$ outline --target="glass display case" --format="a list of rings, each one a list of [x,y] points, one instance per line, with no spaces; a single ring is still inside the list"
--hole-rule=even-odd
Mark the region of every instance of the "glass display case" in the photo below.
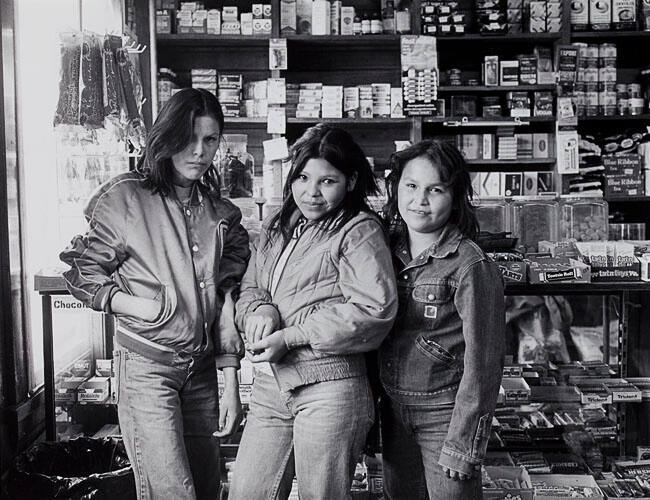
[[[535,197],[516,197],[511,203],[511,228],[513,236],[518,238],[518,247],[525,252],[538,252],[538,242],[545,240],[553,241],[557,240],[558,226],[558,215],[559,205],[556,199],[542,196]]]
[[[479,224],[480,231],[494,233],[506,232],[510,231],[509,209],[507,200],[501,198],[484,198],[475,204],[475,211]]]
[[[603,241],[608,239],[608,220],[609,210],[607,201],[600,198],[589,198],[561,197],[560,202],[559,238],[564,240],[569,239],[574,239],[578,241]]]

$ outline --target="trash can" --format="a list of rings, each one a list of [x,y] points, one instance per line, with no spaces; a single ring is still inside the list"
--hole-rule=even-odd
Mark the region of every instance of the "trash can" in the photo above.
[[[5,487],[6,498],[18,500],[67,499],[85,499],[101,500],[115,499],[136,500],[134,476],[121,439],[113,438],[96,439],[81,437],[64,442],[45,442],[37,443],[17,457],[12,468],[7,472]]]

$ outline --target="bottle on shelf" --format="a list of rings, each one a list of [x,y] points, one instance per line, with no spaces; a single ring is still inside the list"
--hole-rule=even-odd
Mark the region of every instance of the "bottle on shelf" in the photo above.
[[[395,13],[395,24],[397,33],[402,34],[411,34],[411,22],[410,13],[408,8],[403,8]]]
[[[355,15],[353,21],[353,33],[354,35],[358,35],[362,34],[362,27],[361,18],[359,15]]]
[[[361,34],[370,34],[371,32],[371,21],[369,16],[367,12],[363,14],[361,21]]]
[[[386,0],[385,8],[384,8],[382,13],[383,23],[383,32],[387,34],[394,34],[396,31],[395,19],[395,15],[394,0]]]
[[[370,23],[371,25],[371,34],[381,34],[383,31],[383,25],[379,13],[375,12],[373,13],[372,14]]]

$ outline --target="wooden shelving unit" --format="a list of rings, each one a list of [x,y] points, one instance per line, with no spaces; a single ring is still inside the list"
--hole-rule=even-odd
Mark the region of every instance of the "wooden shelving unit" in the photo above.
[[[626,115],[604,116],[578,117],[578,123],[601,122],[627,122],[632,121],[634,122],[645,121],[650,123],[650,116],[649,112],[644,114],[636,115]]]
[[[495,93],[515,91],[555,91],[557,87],[556,85],[533,85],[519,84],[521,85],[507,86],[488,86],[480,85],[440,86],[438,89],[438,93]]]
[[[572,32],[570,35],[572,41],[582,41],[582,40],[602,43],[610,40],[623,42],[628,41],[639,41],[650,42],[650,31],[595,31],[593,32]]]

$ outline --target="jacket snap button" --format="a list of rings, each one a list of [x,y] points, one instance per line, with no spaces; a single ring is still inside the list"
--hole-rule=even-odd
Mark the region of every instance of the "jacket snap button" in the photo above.
[[[187,216],[191,215],[191,212],[188,208],[185,213],[187,214],[185,215],[189,215]]]
[[[198,250],[198,246],[195,244],[194,246],[193,244],[192,250],[195,252],[199,251]]]
[[[199,286],[201,289],[205,288],[205,284],[202,280],[199,284]]]
[[[401,277],[405,280],[409,279],[408,278],[408,275],[404,275]]]
[[[434,299],[434,295],[433,294],[429,294],[427,297],[428,300],[432,300]]]

